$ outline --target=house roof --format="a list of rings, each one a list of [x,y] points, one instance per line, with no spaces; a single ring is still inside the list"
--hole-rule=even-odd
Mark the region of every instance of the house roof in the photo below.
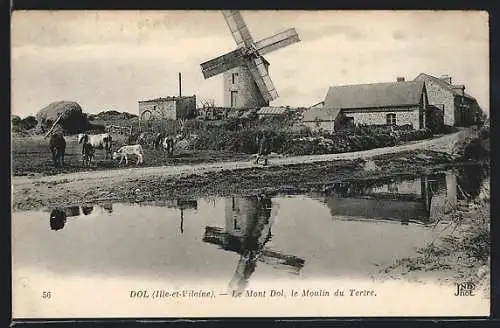
[[[318,120],[321,121],[330,121],[335,120],[341,111],[341,109],[339,108],[311,108],[303,113],[303,121],[306,122],[310,122]]]
[[[324,99],[323,101],[316,103],[310,106],[310,108],[314,108],[319,106],[323,106],[324,104]]]
[[[453,85],[447,82],[440,78],[435,77],[431,75],[425,73],[421,73],[413,80],[416,81],[420,79],[418,78],[425,80],[429,80],[448,90],[452,92],[456,95],[461,95],[457,90],[453,88]],[[472,96],[464,92],[464,97],[474,100],[476,99]]]
[[[404,82],[380,83],[336,86],[330,87],[326,96],[324,107],[328,108],[355,109],[404,106],[419,105],[424,86],[424,81],[406,81]]]
[[[285,107],[263,107],[258,110],[257,114],[262,115],[279,115],[284,114],[292,109]]]

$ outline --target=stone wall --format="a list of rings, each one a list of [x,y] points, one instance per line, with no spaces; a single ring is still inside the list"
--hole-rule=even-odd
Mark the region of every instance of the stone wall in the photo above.
[[[167,98],[155,100],[143,101],[139,101],[139,117],[141,118],[142,113],[146,110],[150,110],[153,115],[153,119],[170,119],[175,120],[181,118],[194,118],[196,115],[196,96],[188,96],[190,97],[172,98]]]
[[[377,111],[357,110],[343,110],[343,113],[348,117],[354,117],[354,124],[364,124],[373,125],[386,124],[387,122],[386,115],[390,113],[396,114],[396,125],[402,125],[411,124],[414,129],[424,128],[419,126],[419,112],[420,112],[418,107],[414,107],[414,108],[410,110],[392,109],[388,109]]]
[[[243,67],[237,67],[223,73],[224,87],[224,107],[231,107],[231,92],[234,91],[238,92],[237,97],[236,108],[257,108],[267,106],[268,104],[263,98],[248,69],[249,68]],[[232,74],[237,73],[238,75],[233,85]]]
[[[158,119],[164,118],[167,119],[176,119],[176,100],[169,100],[163,99],[165,100],[147,101],[139,102],[139,118],[142,118],[142,113],[146,110],[150,110],[154,116],[151,118]]]

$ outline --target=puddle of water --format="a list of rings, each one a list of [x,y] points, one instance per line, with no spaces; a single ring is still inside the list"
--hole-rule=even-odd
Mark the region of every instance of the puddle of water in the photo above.
[[[452,208],[463,195],[459,183],[466,181],[465,193],[474,194],[475,179],[465,179],[452,171],[420,177],[330,185],[320,194],[269,197],[264,195],[188,200],[167,201],[147,204],[109,204],[94,206],[78,206],[41,211],[13,212],[13,267],[35,273],[39,270],[49,270],[55,277],[76,276],[112,277],[117,276],[141,280],[168,279],[174,281],[179,279],[206,282],[217,280],[226,281],[233,289],[244,290],[251,281],[294,277],[298,279],[322,279],[326,277],[366,277],[377,270],[376,264],[390,264],[395,259],[414,255],[416,248],[424,246],[438,235],[441,229],[434,229],[430,224]]]

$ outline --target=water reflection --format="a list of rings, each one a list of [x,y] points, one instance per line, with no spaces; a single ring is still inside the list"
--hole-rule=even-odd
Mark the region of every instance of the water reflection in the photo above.
[[[399,220],[404,226],[411,222],[419,221],[426,223],[432,222],[455,207],[457,203],[457,176],[452,172],[446,172],[409,179],[401,179],[393,178],[389,180],[365,181],[346,183],[338,183],[328,186],[324,200],[327,204],[333,217],[342,217],[370,219],[378,219]]]
[[[198,210],[198,200],[189,199],[185,199],[177,198],[179,199],[162,200],[143,202],[138,203],[139,206],[152,206],[161,207],[174,208],[179,210],[180,218],[180,223],[179,230],[182,235],[184,232],[184,214],[185,210]]]
[[[285,270],[297,274],[303,266],[305,261],[302,259],[292,255],[286,255],[278,251],[273,250],[265,246],[272,238],[271,228],[276,214],[273,210],[273,206],[271,198],[266,195],[259,195],[255,196],[237,197],[226,198],[225,203],[225,228],[206,226],[203,241],[209,243],[219,245],[225,250],[238,253],[240,257],[234,273],[229,285],[230,290],[235,291],[243,291],[248,284],[248,280],[255,270],[259,260],[276,268]]]
[[[459,169],[458,181],[459,185],[459,191],[458,195],[460,199],[475,198],[479,195],[482,184],[484,180],[489,174],[489,165],[470,165],[468,166],[464,166]]]
[[[101,206],[91,206],[87,205],[83,206],[78,206],[58,207],[53,209],[50,214],[49,218],[49,222],[51,230],[57,231],[63,229],[67,221],[68,217],[70,217],[73,219],[84,217],[94,216],[92,214],[98,215],[101,213],[113,213],[112,204],[108,204]],[[100,213],[93,212],[95,208],[98,208]]]
[[[286,273],[301,274],[302,278],[346,275],[350,277],[368,271],[372,263],[388,263],[395,257],[403,257],[413,254],[415,248],[424,246],[437,235],[431,225],[411,224],[433,221],[457,205],[458,200],[478,194],[482,179],[477,167],[467,167],[460,170],[427,175],[333,184],[315,196],[310,193],[289,197],[261,195],[193,200],[183,199],[134,204],[105,204],[90,206],[59,207],[50,212],[50,229],[57,231],[69,225],[62,233],[54,233],[46,228],[46,213],[14,214],[18,216],[27,215],[28,220],[15,218],[18,240],[31,240],[31,244],[20,242],[16,244],[19,262],[37,267],[41,257],[59,272],[106,272],[121,274],[160,274],[172,279],[181,276],[196,279],[212,279],[224,277],[233,291],[243,291],[249,283],[267,277],[278,277]],[[379,219],[393,220],[399,224],[390,224]],[[82,220],[92,217],[99,221]],[[85,259],[92,258],[92,266]],[[296,242],[300,238],[308,242]]]

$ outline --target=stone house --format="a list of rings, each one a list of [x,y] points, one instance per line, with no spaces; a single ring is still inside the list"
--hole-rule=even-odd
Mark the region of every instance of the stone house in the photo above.
[[[465,92],[465,85],[461,84],[456,85],[452,84],[452,77],[447,75],[438,78],[425,73],[420,73],[413,81],[425,81],[430,104],[438,108],[442,111],[444,119],[444,124],[452,126],[468,126],[473,124],[476,122],[477,116],[480,112],[480,108],[475,98]]]
[[[197,114],[196,101],[196,96],[188,96],[159,98],[150,100],[138,101],[139,111],[139,119],[143,120],[156,119],[170,119],[174,120],[181,119],[190,119],[195,118]]]
[[[428,104],[426,86],[423,81],[405,81],[398,77],[398,82],[351,85],[338,86],[330,87],[325,98],[324,108],[338,108],[345,117],[346,121],[351,124],[384,125],[410,125],[415,129],[421,129],[426,127],[426,120]]]

